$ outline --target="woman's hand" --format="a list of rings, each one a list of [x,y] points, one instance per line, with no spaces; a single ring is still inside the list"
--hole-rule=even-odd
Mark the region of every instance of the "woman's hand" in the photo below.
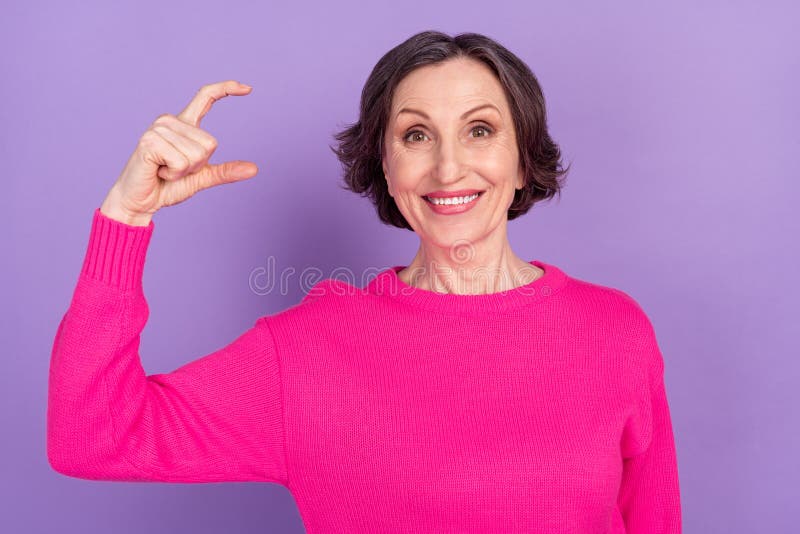
[[[182,202],[201,190],[220,184],[238,181],[253,177],[259,171],[255,163],[244,161],[232,161],[219,164],[209,164],[208,160],[218,146],[217,140],[199,127],[201,119],[207,114],[214,102],[229,95],[248,95],[252,88],[231,80],[203,86],[179,115],[164,114],[158,117],[141,137],[135,150],[100,208],[103,214],[126,224],[147,226],[155,212],[162,207],[169,206]]]

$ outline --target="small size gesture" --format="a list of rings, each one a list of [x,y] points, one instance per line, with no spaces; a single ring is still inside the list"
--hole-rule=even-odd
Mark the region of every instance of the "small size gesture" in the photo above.
[[[203,86],[180,114],[176,116],[169,114],[161,114],[139,139],[137,146],[100,208],[101,212],[108,217],[130,225],[147,226],[155,212],[165,206],[171,206],[184,201],[199,191],[216,185],[244,180],[256,176],[258,169],[254,162],[236,160],[213,165],[207,162],[218,146],[217,139],[200,128],[200,122],[216,101],[229,95],[240,96],[250,94],[252,87],[230,80]]]

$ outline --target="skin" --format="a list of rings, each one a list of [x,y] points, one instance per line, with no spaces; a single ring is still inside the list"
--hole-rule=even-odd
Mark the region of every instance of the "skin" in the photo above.
[[[241,96],[249,94],[253,88],[233,80],[229,80],[203,86],[179,115],[161,114],[140,138],[136,148],[99,209],[106,216],[126,224],[137,226],[147,226],[156,212],[163,207],[177,204],[184,201],[200,191],[214,186],[247,179],[256,175],[258,168],[253,162],[237,160],[213,165],[208,160],[219,144],[212,135],[200,128],[200,123],[216,101],[231,95]]]
[[[442,293],[465,294],[487,294],[506,290],[527,284],[543,275],[543,271],[514,254],[507,236],[507,211],[513,200],[515,190],[523,187],[524,180],[511,111],[502,86],[489,67],[472,58],[458,58],[416,69],[403,79],[396,89],[382,146],[383,169],[389,192],[403,215],[420,238],[420,245],[415,257],[398,275],[403,282],[422,289]],[[485,190],[471,210],[458,214],[444,215],[435,213],[422,195],[434,191],[454,191],[464,189]],[[484,103],[493,105],[462,117],[464,113]],[[415,113],[399,112],[406,107],[423,112],[428,118]]]

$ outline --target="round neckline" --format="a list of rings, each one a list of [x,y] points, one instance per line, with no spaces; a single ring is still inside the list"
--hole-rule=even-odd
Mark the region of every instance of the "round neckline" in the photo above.
[[[531,282],[508,290],[485,294],[463,294],[441,293],[412,286],[400,279],[397,273],[408,266],[396,265],[382,271],[368,284],[367,289],[369,293],[389,298],[395,301],[443,313],[484,314],[488,312],[500,312],[532,304],[555,294],[564,286],[567,276],[563,271],[554,265],[538,260],[531,260],[529,263],[542,269],[545,273]]]

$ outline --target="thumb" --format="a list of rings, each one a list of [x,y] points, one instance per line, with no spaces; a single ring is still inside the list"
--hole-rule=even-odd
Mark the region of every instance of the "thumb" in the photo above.
[[[217,185],[227,183],[244,180],[252,177],[256,175],[258,171],[258,167],[252,162],[238,160],[226,162],[219,164],[208,164],[199,172],[198,180],[199,186],[203,189]]]

